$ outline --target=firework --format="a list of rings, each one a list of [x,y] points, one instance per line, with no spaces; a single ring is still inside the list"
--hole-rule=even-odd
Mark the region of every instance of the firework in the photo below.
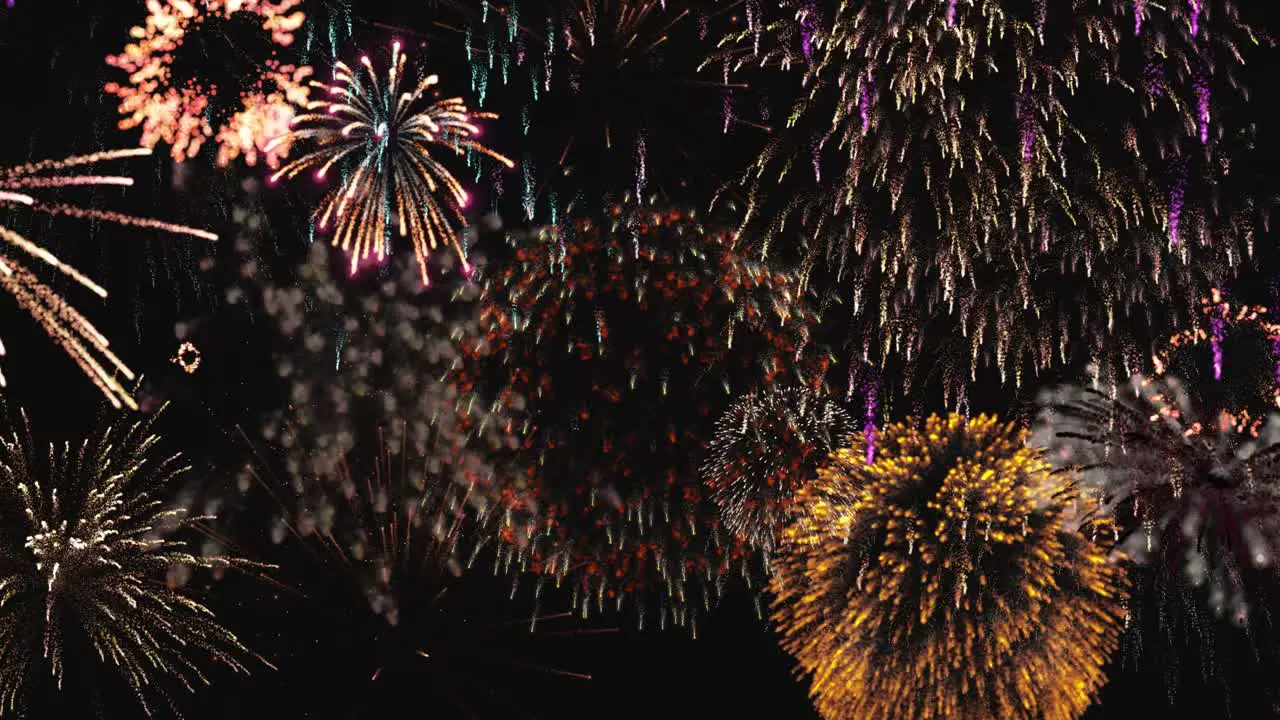
[[[730,530],[754,545],[772,548],[777,530],[789,515],[795,492],[814,475],[819,464],[834,450],[845,445],[855,431],[854,420],[839,406],[804,387],[775,387],[760,393],[752,393],[732,405],[718,420],[710,454],[702,467],[703,477]]]
[[[187,374],[194,374],[198,369],[200,365],[202,357],[198,348],[191,341],[184,341],[179,347],[175,354],[170,361],[177,365]]]
[[[459,156],[477,154],[493,158],[510,169],[512,162],[480,142],[477,120],[496,117],[492,113],[470,112],[460,97],[426,101],[426,93],[440,81],[437,75],[426,76],[410,91],[402,91],[407,61],[397,41],[392,47],[391,62],[385,77],[378,75],[367,55],[360,60],[367,79],[341,62],[336,65],[334,86],[312,83],[330,97],[307,103],[308,113],[294,118],[292,131],[267,147],[304,140],[316,146],[271,176],[272,182],[316,167],[315,177],[322,180],[333,166],[345,160],[342,184],[330,192],[315,214],[320,230],[334,223],[332,243],[350,254],[351,272],[373,254],[381,263],[387,252],[390,227],[396,223],[400,237],[411,237],[424,284],[428,282],[428,254],[441,244],[450,246],[462,260],[465,271],[469,266],[455,225],[462,223],[470,197],[460,181],[436,156],[446,152]]]
[[[1156,376],[1162,376],[1171,370],[1183,378],[1197,377],[1204,360],[1208,359],[1213,385],[1234,385],[1236,380],[1249,386],[1227,403],[1237,407],[1248,405],[1259,396],[1264,397],[1274,406],[1280,407],[1280,324],[1273,320],[1270,310],[1263,306],[1231,302],[1215,287],[1208,297],[1201,297],[1201,312],[1195,324],[1170,336],[1151,356]],[[1265,355],[1269,360],[1263,381],[1259,382],[1249,366],[1250,355]],[[1261,348],[1241,347],[1237,339],[1263,344]],[[1231,364],[1227,362],[1226,351],[1229,346],[1234,350]],[[1196,349],[1209,351],[1198,356],[1191,351]],[[1198,384],[1203,388],[1210,384],[1206,382]]]
[[[1024,434],[987,416],[971,419],[931,417],[920,429],[902,422],[884,427],[877,461],[866,465],[860,448],[841,450],[815,481],[799,490],[797,520],[785,529],[779,554],[774,563],[774,617],[782,634],[782,644],[812,676],[812,695],[823,717],[894,718],[1076,718],[1083,713],[1104,681],[1103,667],[1120,634],[1121,574],[1088,539],[1063,528],[1061,501],[1071,493],[1050,477],[1051,469],[1036,450],[1023,446]]]
[[[120,130],[142,127],[141,146],[151,148],[162,142],[169,144],[172,158],[180,162],[196,156],[207,139],[214,136],[219,148],[217,163],[224,166],[243,154],[247,164],[254,165],[261,154],[269,167],[276,168],[289,151],[289,142],[270,143],[287,132],[295,105],[306,104],[309,92],[306,80],[312,73],[311,69],[260,58],[253,61],[259,73],[240,96],[241,105],[214,132],[212,117],[226,114],[212,99],[217,88],[198,77],[177,85],[173,76],[174,55],[207,23],[227,20],[237,13],[250,13],[261,20],[260,29],[269,36],[273,49],[289,47],[306,17],[298,8],[303,0],[158,0],[148,3],[149,14],[144,25],[130,29],[133,41],[119,54],[107,56],[107,64],[128,73],[128,82],[107,82],[105,91],[119,98]]]
[[[1210,607],[1217,615],[1229,614],[1237,623],[1248,623],[1249,600],[1245,585],[1249,572],[1269,567],[1280,543],[1280,527],[1275,523],[1280,502],[1275,480],[1280,469],[1280,424],[1244,411],[1224,409],[1209,415],[1175,377],[1154,380],[1138,377],[1133,380],[1133,398],[1080,388],[1065,388],[1042,397],[1041,440],[1053,450],[1052,459],[1066,467],[1084,467],[1082,485],[1101,499],[1105,511],[1116,517],[1122,530],[1120,552],[1137,563],[1181,569],[1191,588],[1207,588]]]
[[[503,108],[504,117],[519,118],[526,151],[517,159],[520,175],[518,189],[510,192],[504,177],[494,177],[492,195],[509,198],[528,221],[559,223],[564,216],[610,207],[628,190],[635,195],[688,193],[690,183],[715,186],[726,167],[736,172],[735,154],[744,144],[726,142],[727,133],[741,126],[754,133],[761,124],[736,108],[746,103],[747,84],[728,80],[725,69],[706,60],[716,38],[739,23],[740,2],[721,0],[694,2],[686,0],[521,0],[472,6],[465,32],[466,54],[481,107],[488,103]]]
[[[1268,608],[1277,589],[1273,564],[1279,541],[1277,478],[1280,443],[1280,421],[1220,406],[1205,383],[1187,387],[1171,376],[1155,380],[1136,377],[1131,391],[1105,392],[1071,386],[1044,393],[1037,440],[1051,449],[1051,460],[1069,470],[1080,468],[1082,488],[1099,501],[1101,513],[1113,521],[1118,542],[1115,553],[1135,578],[1134,598],[1126,618],[1126,660],[1163,674],[1172,703],[1180,667],[1194,657],[1205,685],[1195,688],[1202,698],[1208,686],[1218,685],[1220,702],[1233,709],[1257,700],[1274,703],[1273,683],[1233,683],[1239,667],[1276,667],[1275,636]]]
[[[13,297],[22,309],[29,313],[117,408],[127,405],[136,409],[136,405],[116,375],[132,380],[134,373],[110,350],[108,340],[77,310],[22,263],[7,253],[0,253],[0,286]],[[217,240],[216,234],[157,220],[56,202],[47,202],[37,197],[40,191],[89,186],[132,186],[131,177],[76,173],[77,169],[124,158],[150,155],[149,149],[104,152],[53,161],[42,161],[0,170],[0,207],[7,205],[25,206],[36,212],[82,218],[193,236],[208,240]],[[103,298],[107,295],[105,290],[73,267],[64,263],[45,248],[0,223],[0,240],[6,246],[36,259]],[[0,373],[0,388],[6,383]],[[0,343],[0,356],[5,348]]]
[[[176,587],[170,574],[179,567],[213,569],[250,565],[242,560],[220,556],[195,556],[169,535],[207,518],[190,517],[183,508],[165,506],[154,494],[186,472],[179,456],[161,456],[150,423],[121,420],[79,446],[50,447],[47,469],[34,456],[29,432],[11,432],[0,441],[0,467],[5,517],[4,571],[0,578],[0,634],[4,648],[0,669],[0,711],[12,711],[22,703],[23,692],[39,669],[50,672],[61,690],[67,665],[79,661],[77,649],[85,641],[102,662],[114,665],[149,716],[155,716],[157,695],[176,713],[161,680],[172,680],[193,691],[192,681],[209,682],[197,659],[201,654],[238,672],[249,672],[244,660],[255,656],[214,619],[211,610]]]
[[[602,216],[580,217],[567,227],[543,229],[528,238],[510,237],[514,261],[502,264],[486,279],[480,319],[487,335],[461,370],[462,384],[504,388],[496,396],[509,408],[505,393],[516,393],[526,406],[512,410],[524,440],[513,462],[526,471],[526,483],[508,496],[511,517],[535,509],[542,514],[533,534],[501,560],[504,565],[572,586],[580,612],[631,602],[644,614],[657,608],[661,621],[689,622],[697,605],[711,605],[730,572],[749,572],[751,553],[722,530],[713,504],[705,498],[695,463],[704,455],[714,422],[734,394],[781,382],[820,387],[827,360],[805,343],[816,318],[795,291],[798,280],[742,259],[728,235],[687,212],[657,205],[627,203]]]
[[[1088,3],[1054,15],[1006,1],[827,4],[793,0],[782,4],[790,16],[732,37],[727,53],[753,65],[803,68],[803,91],[787,124],[746,175],[747,225],[764,227],[761,253],[769,253],[799,226],[802,247],[783,246],[838,283],[852,317],[849,343],[880,362],[897,357],[911,375],[922,357],[942,355],[968,368],[944,378],[953,396],[988,367],[1011,384],[1073,358],[1129,358],[1150,328],[1174,325],[1194,314],[1193,288],[1238,266],[1263,218],[1246,191],[1222,202],[1223,190],[1249,178],[1229,165],[1250,147],[1250,128],[1229,111],[1244,92],[1234,77],[1252,35],[1229,9],[1200,16],[1202,42],[1187,39],[1186,3],[1147,6],[1143,32],[1133,36],[1131,3]],[[1164,94],[1132,92],[1146,70],[1129,59],[1144,54],[1167,59]],[[1220,120],[1206,145],[1194,109],[1211,94]],[[803,188],[779,195],[769,191],[790,177]]]
[[[437,528],[457,524],[452,514],[468,512],[480,528],[495,522],[497,470],[487,456],[514,443],[506,420],[472,392],[463,392],[447,376],[459,360],[459,344],[479,334],[475,297],[479,290],[465,281],[427,290],[414,264],[406,263],[384,278],[355,283],[333,274],[327,246],[314,243],[307,261],[300,269],[298,285],[278,286],[262,276],[262,266],[251,260],[242,266],[245,288],[231,297],[244,301],[257,294],[261,310],[277,323],[276,371],[285,384],[287,409],[268,418],[263,427],[265,439],[285,452],[286,470],[309,502],[292,522],[302,524],[333,516],[342,506],[331,501],[334,496],[350,497],[348,457],[368,455],[373,429],[380,428],[386,443],[422,456],[432,472],[415,474],[415,503]],[[443,276],[456,278],[449,255],[434,266]],[[245,236],[238,249],[247,256],[251,243]],[[484,532],[468,538],[483,542]]]

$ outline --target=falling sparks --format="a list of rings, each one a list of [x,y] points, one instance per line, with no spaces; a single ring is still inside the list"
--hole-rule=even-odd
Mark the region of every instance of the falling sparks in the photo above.
[[[440,81],[438,75],[428,75],[410,91],[402,91],[406,62],[398,41],[392,45],[391,63],[384,77],[377,74],[367,55],[359,61],[367,79],[341,62],[336,65],[334,86],[311,83],[330,99],[308,102],[305,113],[293,119],[294,130],[269,145],[306,141],[315,147],[270,176],[272,182],[315,168],[315,179],[323,181],[331,168],[345,160],[343,182],[329,193],[315,213],[321,231],[334,224],[332,243],[348,254],[353,275],[361,263],[374,255],[380,264],[385,258],[391,227],[398,224],[398,236],[411,238],[424,284],[428,283],[428,256],[440,245],[449,245],[462,261],[464,271],[469,267],[457,227],[463,220],[471,195],[436,156],[445,151],[461,156],[472,152],[495,159],[510,169],[515,163],[482,144],[476,119],[495,118],[494,114],[469,111],[461,98],[442,99],[420,106],[425,94]]]
[[[832,294],[850,302],[848,343],[866,348],[874,363],[894,366],[898,392],[927,372],[920,363],[940,352],[968,358],[968,373],[944,370],[944,394],[961,398],[964,386],[987,372],[1014,386],[1085,354],[1113,368],[1146,333],[1121,317],[1177,318],[1192,312],[1196,288],[1235,273],[1242,248],[1262,227],[1253,180],[1229,169],[1235,156],[1252,145],[1249,115],[1232,103],[1250,98],[1238,75],[1258,39],[1231,9],[1189,36],[1191,6],[1184,2],[1160,5],[1113,2],[1084,3],[1070,13],[1050,16],[1040,0],[1016,14],[999,2],[831,3],[809,46],[796,39],[808,31],[812,0],[779,0],[780,20],[767,24],[764,44],[744,29],[725,40],[743,58],[737,67],[802,70],[802,87],[786,126],[738,179],[748,199],[741,230],[767,258],[774,242],[795,239],[805,261],[839,282]],[[1204,162],[1183,152],[1189,129],[1207,146]],[[1102,307],[1083,316],[1068,308]],[[1007,182],[1010,168],[1022,182]]]
[[[876,452],[877,434],[876,420],[878,412],[878,401],[876,388],[873,384],[868,389],[865,402],[865,412],[863,430],[865,449],[865,460],[867,465],[874,464]]]
[[[0,285],[44,330],[82,370],[115,407],[137,408],[136,403],[117,375],[127,381],[134,379],[134,374],[109,347],[109,342],[92,323],[24,264],[8,253],[0,252]],[[114,175],[76,174],[76,169],[121,159],[151,155],[149,148],[103,152],[58,160],[42,161],[0,170],[0,211],[12,205],[51,215],[63,215],[215,240],[217,235],[205,231],[148,218],[41,200],[39,191],[98,186],[132,187],[133,178]],[[0,223],[0,242],[7,247],[33,258],[102,298],[107,296],[106,290],[38,244]],[[4,375],[0,373],[0,388],[6,383]],[[0,343],[0,355],[4,355],[4,346]]]

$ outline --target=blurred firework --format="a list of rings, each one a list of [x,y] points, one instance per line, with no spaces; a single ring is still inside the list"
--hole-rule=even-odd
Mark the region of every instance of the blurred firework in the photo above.
[[[397,224],[399,236],[411,238],[424,284],[428,283],[428,254],[442,243],[451,247],[462,261],[464,273],[470,269],[456,224],[462,223],[471,195],[436,155],[446,152],[472,160],[473,155],[485,155],[511,168],[511,161],[482,144],[476,120],[497,117],[490,113],[472,112],[458,96],[422,104],[424,94],[438,83],[438,75],[425,76],[411,91],[402,91],[406,59],[397,40],[392,46],[391,61],[385,78],[378,77],[368,56],[360,57],[367,79],[341,62],[336,65],[334,86],[311,83],[329,96],[306,104],[307,113],[292,119],[293,129],[268,145],[268,149],[302,140],[315,146],[271,176],[271,183],[316,167],[315,178],[322,181],[333,166],[341,162],[342,184],[330,191],[315,214],[321,231],[334,222],[333,244],[349,254],[351,274],[373,254],[380,263],[389,252],[390,228]]]
[[[702,467],[703,480],[708,486],[729,530],[752,545],[771,550],[781,525],[790,517],[796,491],[815,476],[818,466],[836,449],[846,446],[855,432],[855,423],[848,413],[832,401],[804,386],[775,386],[760,392],[751,392],[728,408],[717,422],[710,453]]]
[[[276,370],[285,385],[287,408],[267,418],[262,431],[269,444],[284,451],[287,473],[295,485],[295,493],[307,499],[290,523],[330,522],[342,506],[334,497],[351,498],[349,456],[368,456],[367,448],[384,444],[420,458],[421,472],[412,473],[400,502],[415,507],[432,528],[453,527],[464,513],[477,524],[468,540],[482,543],[497,519],[497,471],[489,455],[515,443],[502,416],[490,412],[489,404],[451,383],[448,373],[459,361],[458,345],[479,332],[475,299],[479,289],[457,276],[447,255],[434,268],[446,280],[439,288],[425,289],[416,266],[401,262],[396,272],[355,282],[332,274],[329,248],[316,242],[299,272],[298,285],[277,285],[265,278],[262,265],[247,259],[241,269],[244,285],[232,293],[232,301],[260,300],[262,311],[277,322]],[[239,251],[247,258],[250,240],[241,238]]]
[[[513,261],[494,264],[484,281],[481,316],[486,335],[458,376],[463,387],[498,387],[500,405],[510,409],[524,440],[513,461],[527,473],[526,481],[507,495],[508,522],[537,513],[527,538],[512,530],[503,537],[514,544],[499,562],[506,567],[539,575],[539,593],[545,581],[570,582],[579,611],[634,601],[643,624],[646,612],[657,608],[661,624],[691,622],[696,605],[710,606],[733,571],[749,574],[752,552],[726,532],[702,488],[696,463],[706,452],[716,418],[734,395],[781,382],[820,388],[829,360],[807,342],[817,319],[798,294],[796,278],[744,260],[725,230],[688,212],[661,205],[626,202],[602,216],[584,215],[559,228],[543,228],[529,237],[509,237]]]
[[[152,433],[152,421],[119,420],[79,446],[50,447],[47,468],[36,458],[25,418],[22,435],[12,430],[0,440],[0,503],[4,543],[0,555],[0,713],[20,708],[38,668],[49,670],[61,691],[67,665],[77,666],[92,655],[115,666],[149,717],[179,713],[163,683],[172,680],[193,691],[192,681],[208,684],[199,655],[247,674],[246,659],[258,658],[216,620],[211,610],[178,587],[182,572],[195,568],[219,570],[254,566],[246,561],[219,555],[197,556],[169,536],[212,518],[194,517],[155,498],[155,492],[173,484],[186,470],[178,455],[166,457],[157,453],[159,438]]]
[[[739,147],[724,141],[731,128],[761,126],[737,109],[747,89],[745,83],[728,81],[727,69],[706,62],[717,38],[740,23],[741,0],[497,0],[474,5],[466,15],[465,48],[473,88],[482,107],[499,106],[508,118],[519,118],[523,152],[517,160],[520,175],[518,191],[509,193],[501,176],[494,179],[493,195],[516,199],[525,220],[557,224],[568,215],[591,214],[618,202],[624,193],[686,195],[690,183],[713,187],[723,180],[717,173],[738,171],[736,163],[724,161]]]
[[[1136,377],[1130,395],[1069,386],[1044,393],[1037,440],[1051,449],[1050,458],[1058,465],[1080,474],[1082,490],[1098,499],[1101,511],[1114,519],[1120,533],[1117,553],[1135,566],[1143,603],[1135,603],[1128,634],[1135,654],[1149,635],[1166,635],[1172,643],[1185,634],[1194,634],[1203,648],[1205,668],[1213,667],[1213,621],[1225,619],[1246,631],[1255,656],[1262,649],[1270,660],[1277,660],[1265,639],[1274,631],[1267,606],[1277,588],[1272,565],[1280,544],[1280,497],[1276,482],[1280,474],[1280,419],[1251,415],[1248,410],[1212,409],[1175,378],[1150,379]],[[1207,606],[1214,618],[1202,617]]]
[[[1103,668],[1121,633],[1122,571],[1107,564],[1103,550],[1063,526],[1064,501],[1074,498],[1069,487],[1055,480],[1038,450],[1024,447],[1025,433],[985,415],[975,419],[931,416],[921,428],[902,422],[885,427],[876,462],[867,464],[860,448],[841,450],[798,495],[796,521],[785,529],[774,567],[774,615],[785,647],[812,678],[811,696],[825,718],[1077,718],[1086,710],[1104,681]]]
[[[116,375],[132,381],[134,374],[110,349],[108,340],[80,312],[18,260],[0,250],[0,285],[76,363],[116,408],[127,406],[136,410],[136,403]],[[45,202],[32,193],[75,187],[133,186],[133,178],[124,176],[81,174],[78,169],[113,160],[150,155],[150,149],[108,151],[58,160],[46,160],[8,168],[0,168],[0,208],[9,205],[23,205],[36,212],[56,216],[67,216],[192,236],[207,240],[217,240],[216,234],[158,220],[57,202]],[[35,258],[103,298],[108,295],[103,288],[38,244],[0,223],[0,243]],[[7,383],[0,372],[0,388]],[[4,346],[0,342],[0,355],[4,355]]]
[[[239,96],[240,108],[230,112],[216,104],[217,85],[204,78],[194,77],[178,85],[172,73],[176,54],[211,22],[226,22],[239,13],[252,14],[260,23],[260,30],[270,38],[272,55],[293,43],[295,33],[303,24],[302,0],[151,0],[145,25],[130,29],[132,40],[121,53],[107,56],[107,64],[128,73],[127,82],[107,82],[105,91],[119,98],[120,130],[142,127],[141,146],[151,148],[162,142],[170,144],[173,160],[181,162],[196,156],[207,139],[214,136],[219,147],[217,162],[222,167],[243,154],[248,165],[255,165],[260,153],[269,167],[277,167],[289,150],[288,142],[268,144],[287,131],[296,105],[306,104],[309,92],[306,82],[312,68],[283,64],[274,58],[252,58],[257,75]],[[214,131],[213,122],[225,117],[224,121]]]
[[[945,393],[963,404],[967,385],[986,367],[1014,385],[1055,365],[1092,358],[1117,368],[1156,334],[1194,314],[1192,299],[1206,282],[1230,273],[1252,252],[1255,228],[1265,224],[1271,201],[1259,201],[1249,172],[1231,163],[1247,156],[1255,141],[1239,71],[1256,39],[1229,2],[1144,4],[1141,32],[1134,34],[1134,3],[1010,3],[1002,0],[820,4],[809,0],[781,0],[777,21],[756,21],[725,44],[724,54],[738,64],[802,69],[804,86],[787,124],[743,178],[749,197],[745,226],[763,226],[761,252],[795,252],[823,279],[838,285],[851,317],[849,344],[880,365],[895,356],[903,366],[907,393],[923,358],[945,354],[968,371],[945,374]],[[779,183],[796,174],[797,192],[774,193]],[[1196,31],[1188,16],[1203,4]],[[790,246],[793,228],[800,231],[799,247]]]

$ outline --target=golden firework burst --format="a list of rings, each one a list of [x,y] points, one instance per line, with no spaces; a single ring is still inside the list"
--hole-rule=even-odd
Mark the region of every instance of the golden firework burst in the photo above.
[[[1064,501],[1076,499],[1074,489],[1053,474],[1037,449],[1025,447],[1025,432],[988,416],[931,416],[921,429],[911,422],[886,427],[875,463],[867,464],[861,450],[842,450],[798,496],[799,516],[785,531],[773,581],[774,613],[785,647],[812,678],[811,695],[824,718],[1079,718],[1104,682],[1103,665],[1118,643],[1121,626],[1122,574],[1088,538],[1063,528]]]

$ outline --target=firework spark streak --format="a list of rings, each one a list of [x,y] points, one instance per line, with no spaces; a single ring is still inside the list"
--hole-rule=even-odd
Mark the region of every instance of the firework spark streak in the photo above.
[[[426,93],[440,81],[437,75],[428,75],[411,90],[402,92],[406,61],[397,41],[392,47],[391,63],[385,76],[378,75],[367,55],[359,61],[368,78],[366,82],[358,71],[338,62],[333,86],[311,83],[330,97],[306,104],[307,113],[294,118],[292,131],[269,144],[268,151],[277,145],[299,141],[315,143],[316,147],[270,176],[272,183],[316,167],[315,178],[322,181],[335,165],[345,160],[353,161],[340,186],[331,191],[314,214],[322,230],[334,223],[332,242],[349,254],[353,275],[361,261],[375,254],[379,262],[385,258],[390,227],[398,217],[398,235],[411,238],[424,283],[428,283],[427,261],[430,251],[443,244],[452,247],[470,271],[456,226],[471,198],[458,179],[435,155],[445,151],[460,156],[476,153],[495,159],[510,169],[515,163],[480,143],[476,120],[497,117],[490,113],[470,112],[460,97],[441,99],[422,106]]]
[[[0,249],[0,286],[16,300],[20,307],[29,313],[117,408],[124,406],[136,409],[136,405],[116,375],[132,380],[133,372],[110,350],[108,340],[78,311],[57,292],[43,282],[24,263]],[[148,218],[60,203],[47,203],[37,198],[36,191],[89,186],[133,186],[132,178],[123,176],[75,174],[74,169],[126,158],[150,155],[150,149],[109,151],[59,160],[42,161],[0,170],[0,210],[12,205],[25,206],[37,212],[96,220],[213,240],[218,235],[201,230]],[[0,248],[7,247],[32,257],[103,298],[108,295],[103,288],[38,244],[0,223]],[[0,388],[6,383],[0,372]],[[5,352],[0,342],[0,356]]]
[[[190,517],[184,509],[166,506],[153,495],[186,472],[180,457],[159,455],[150,422],[120,421],[83,443],[49,448],[47,471],[33,453],[29,429],[0,436],[0,499],[5,541],[0,554],[0,713],[16,710],[37,666],[50,672],[61,690],[72,648],[83,638],[102,662],[115,666],[149,717],[155,715],[155,695],[165,702],[168,717],[178,712],[160,680],[167,679],[193,691],[193,681],[209,684],[196,659],[201,654],[238,672],[249,672],[244,660],[257,657],[215,619],[210,609],[164,579],[177,567],[216,569],[258,567],[235,557],[193,555],[168,535],[210,518]]]

